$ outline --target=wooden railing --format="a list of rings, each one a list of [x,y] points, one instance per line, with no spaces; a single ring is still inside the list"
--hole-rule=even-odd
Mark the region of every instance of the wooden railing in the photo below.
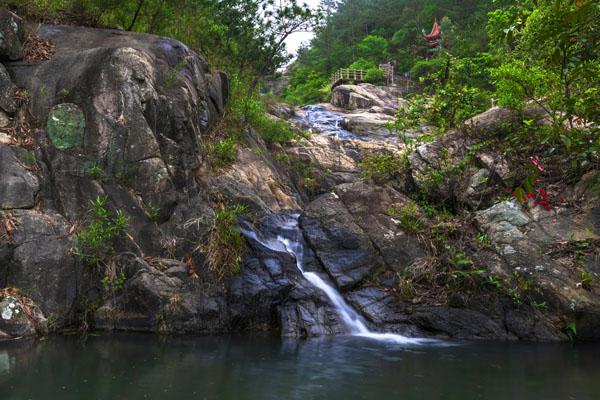
[[[355,81],[355,82],[364,80],[366,76],[366,70],[349,69],[341,68],[332,75],[331,81],[332,85],[337,85],[335,84],[341,81]]]

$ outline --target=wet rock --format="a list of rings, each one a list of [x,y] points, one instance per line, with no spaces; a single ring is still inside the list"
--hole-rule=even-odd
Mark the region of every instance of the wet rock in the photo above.
[[[8,294],[3,296],[0,292],[0,338],[4,337],[19,337],[39,335],[46,335],[48,331],[47,321],[39,307],[28,298],[17,294]],[[7,289],[3,291],[7,294]]]
[[[400,209],[410,202],[409,198],[388,186],[383,187],[362,181],[340,185],[334,189],[345,207],[352,216],[354,221],[366,234],[383,259],[386,265],[396,271],[401,272],[419,258],[425,256],[424,251],[416,238],[404,232],[397,222],[387,214],[387,209]]]
[[[114,298],[109,297],[106,302],[94,314],[94,326],[98,329],[108,330],[139,331],[169,333],[188,333],[192,332],[208,334],[225,332],[227,316],[224,297],[218,288],[205,290],[203,283],[189,275],[185,276],[172,270],[173,266],[168,270],[164,272],[151,265],[138,260],[137,270],[126,282],[125,287],[117,292]]]
[[[39,185],[37,177],[26,167],[26,162],[22,158],[27,151],[17,148],[0,144],[0,181],[3,185],[0,185],[0,209],[32,208],[35,204],[35,197],[39,189]]]
[[[12,61],[22,59],[22,46],[25,40],[25,30],[23,20],[13,13],[5,9],[0,9],[0,61]]]
[[[0,62],[0,112],[4,111],[5,112],[11,114],[15,113],[17,110],[17,104],[15,99],[15,95],[17,88],[13,83],[7,71],[4,66]],[[0,120],[0,127],[7,125],[2,125],[2,122]]]
[[[310,246],[329,274],[335,281],[338,287],[343,288],[355,285],[383,265],[383,261],[376,250],[367,234],[355,223],[353,218],[337,195],[329,193],[321,196],[309,204],[300,220],[301,227]]]

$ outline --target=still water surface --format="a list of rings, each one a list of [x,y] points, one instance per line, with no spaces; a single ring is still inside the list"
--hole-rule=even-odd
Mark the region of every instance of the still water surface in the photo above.
[[[0,342],[0,400],[107,399],[237,399],[303,399],[396,399],[409,400],[448,399],[467,400],[471,399],[600,400],[600,344],[541,344],[466,342],[448,344],[408,345],[380,342],[357,337],[340,337],[288,342],[275,337],[208,337],[162,338],[150,335],[104,335],[85,339],[56,337],[43,341],[24,341]]]

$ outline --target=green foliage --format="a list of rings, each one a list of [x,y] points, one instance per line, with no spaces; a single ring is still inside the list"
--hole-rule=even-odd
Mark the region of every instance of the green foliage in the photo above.
[[[563,332],[568,336],[568,338],[572,341],[574,341],[577,335],[577,329],[576,324],[575,322],[571,322],[566,324],[562,327]]]
[[[498,67],[491,69],[491,77],[497,89],[496,94],[499,104],[519,110],[524,109],[526,105],[533,104],[546,112],[552,123],[551,127],[544,129],[540,142],[554,149],[560,146],[567,157],[580,166],[584,166],[592,160],[597,160],[600,148],[600,134],[597,127],[600,105],[600,68],[597,41],[600,8],[592,1],[545,0],[536,2],[528,1],[499,9],[490,14],[487,28],[496,52],[502,57],[502,62]]]
[[[351,64],[348,67],[349,69],[366,70],[377,68],[377,65],[373,62],[361,57],[356,60]]]
[[[297,64],[311,68],[324,76],[328,76],[339,68],[344,68],[362,57],[376,65],[381,62],[394,60],[399,72],[408,72],[416,61],[423,58],[422,40],[422,31],[431,29],[434,17],[449,17],[442,21],[445,30],[444,45],[459,56],[467,56],[485,49],[486,44],[485,23],[487,12],[493,8],[491,2],[469,0],[458,2],[451,0],[434,0],[423,2],[412,0],[344,0],[328,18],[325,24],[319,29],[309,48],[304,49],[299,55]]]
[[[245,76],[251,79],[250,90],[254,90],[259,80],[273,73],[290,59],[285,50],[286,37],[296,32],[308,30],[320,20],[320,13],[312,10],[296,0],[277,2],[270,0],[179,0],[175,1],[155,0],[4,0],[3,4],[18,12],[23,17],[37,21],[83,25],[100,26],[156,34],[177,39],[208,57],[212,66]],[[171,76],[166,78],[167,83],[174,81]]]
[[[401,158],[391,153],[380,153],[382,154],[377,154],[366,157],[361,163],[362,172],[365,177],[373,179],[376,181],[386,181],[391,179],[400,172],[403,166],[403,162]]]
[[[205,253],[209,269],[214,272],[219,280],[231,275],[239,274],[240,270],[242,258],[246,248],[246,242],[241,232],[237,218],[238,215],[247,213],[247,209],[243,206],[239,205],[231,206],[225,206],[221,205],[215,212],[213,223],[208,238],[206,245],[201,247]]]
[[[123,273],[122,271],[117,274],[115,278],[111,278],[109,275],[105,275],[101,280],[101,282],[106,289],[122,289],[125,283],[126,279],[124,272]]]
[[[254,128],[258,131],[268,144],[279,144],[283,145],[288,143],[293,140],[296,136],[289,123],[288,122],[270,117],[265,114],[254,123]]]
[[[516,306],[525,303],[530,304],[537,308],[545,308],[546,306],[545,302],[541,303],[536,301],[536,296],[539,296],[539,288],[535,287],[534,281],[530,278],[522,275],[515,271],[512,275],[502,278],[495,275],[488,275],[486,283],[502,294],[510,298]]]
[[[371,68],[366,70],[366,72],[364,80],[368,82],[377,83],[381,83],[383,80],[385,76],[385,72],[381,69],[377,68]]]
[[[396,127],[399,131],[418,126],[426,122],[434,125],[444,130],[451,127],[459,126],[467,119],[489,108],[491,101],[489,78],[485,70],[494,63],[493,57],[486,53],[477,54],[473,57],[463,58],[457,58],[447,53],[443,57],[431,59],[415,65],[415,67],[432,66],[431,72],[415,71],[416,74],[421,75],[421,81],[426,84],[426,93],[413,95],[409,100],[408,104],[398,111]]]
[[[125,230],[128,226],[128,218],[121,209],[113,213],[107,208],[107,197],[98,196],[92,203],[92,207],[89,213],[86,227],[76,235],[77,246],[76,253],[85,264],[91,266],[97,266],[104,263],[114,254],[116,241],[125,236]]]
[[[146,207],[146,215],[147,213],[149,219],[155,222],[157,222],[159,218],[160,214],[160,208],[152,205],[150,205]]]
[[[470,268],[474,264],[472,260],[462,251],[456,249],[450,245],[446,245],[445,248],[448,254],[446,261],[455,268],[459,270],[464,270]]]
[[[299,67],[294,69],[289,85],[286,88],[283,96],[286,101],[292,104],[299,105],[313,104],[327,101],[330,89],[328,79],[312,69],[304,67]]]
[[[367,35],[358,43],[357,48],[357,52],[359,57],[372,63],[376,65],[385,61],[389,58],[389,54],[387,50],[388,44],[386,39],[380,36],[374,35]]]
[[[207,152],[212,164],[218,167],[223,167],[233,163],[237,160],[238,144],[238,140],[236,136],[232,135],[232,136],[219,140],[213,143],[209,148]]]
[[[101,180],[104,176],[104,172],[102,168],[99,164],[94,162],[87,169],[87,175],[92,179],[97,180]]]
[[[407,232],[414,233],[421,231],[425,226],[425,222],[421,211],[418,205],[413,201],[407,202],[407,204],[400,208],[391,207],[386,210],[386,214],[396,220],[400,227]]]
[[[225,129],[229,130],[237,128],[242,129],[247,126],[250,126],[258,132],[268,144],[285,144],[294,139],[295,135],[289,123],[282,120],[271,117],[265,111],[264,105],[259,99],[257,95],[244,95],[244,89],[248,86],[237,76],[233,76],[230,81],[232,97],[229,106],[229,120],[225,122]],[[231,143],[226,143],[230,147]]]

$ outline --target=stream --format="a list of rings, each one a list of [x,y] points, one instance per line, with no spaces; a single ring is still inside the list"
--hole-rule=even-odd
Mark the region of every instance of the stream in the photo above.
[[[280,234],[274,237],[260,237],[255,231],[243,228],[242,232],[248,237],[259,242],[270,250],[289,253],[295,260],[297,268],[304,278],[325,294],[334,307],[337,313],[344,322],[351,335],[375,340],[388,341],[400,344],[412,344],[435,343],[431,339],[411,338],[396,334],[375,332],[369,329],[363,318],[345,300],[333,284],[328,282],[316,273],[306,271],[303,264],[304,246],[300,239],[302,234],[298,222],[299,214],[280,215]]]

